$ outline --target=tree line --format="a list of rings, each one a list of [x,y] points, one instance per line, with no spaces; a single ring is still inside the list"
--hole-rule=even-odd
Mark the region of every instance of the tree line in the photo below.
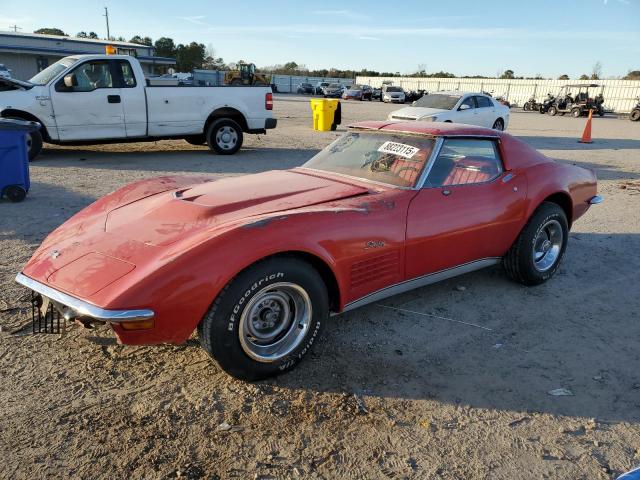
[[[171,37],[161,37],[154,42],[150,37],[136,35],[127,41],[124,37],[111,38],[111,40],[133,43],[154,48],[157,56],[176,59],[176,71],[189,72],[194,69],[223,70],[233,69],[239,64],[248,62],[241,60],[227,64],[224,59],[215,55],[215,50],[211,44],[207,46],[201,43],[193,42],[186,44],[176,44]],[[378,77],[395,77],[399,76],[433,78],[526,79],[540,80],[544,79],[540,74],[533,77],[516,76],[512,69],[507,69],[499,72],[494,76],[472,75],[458,76],[450,72],[441,71],[428,73],[424,65],[419,65],[417,70],[408,74],[386,71],[343,69],[330,68],[316,69],[310,69],[305,66],[294,61],[286,63],[260,67],[256,69],[263,73],[319,77],[353,78],[357,76]],[[593,66],[591,74],[582,74],[578,80],[598,80],[602,78],[602,65],[599,61]],[[65,36],[70,36],[58,28],[40,28],[33,33]],[[98,35],[94,31],[88,32],[81,31],[76,34],[75,38],[84,38],[99,39]],[[632,80],[640,80],[640,70],[633,70],[621,79]],[[571,79],[566,73],[558,77],[559,81]]]

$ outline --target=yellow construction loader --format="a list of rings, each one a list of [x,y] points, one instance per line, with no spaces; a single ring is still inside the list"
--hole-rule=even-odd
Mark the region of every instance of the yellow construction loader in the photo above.
[[[256,72],[256,65],[252,63],[250,64],[238,64],[237,69],[226,72],[225,77],[225,84],[232,86],[245,86],[249,85],[256,86],[265,86],[269,85],[269,80],[267,76]]]

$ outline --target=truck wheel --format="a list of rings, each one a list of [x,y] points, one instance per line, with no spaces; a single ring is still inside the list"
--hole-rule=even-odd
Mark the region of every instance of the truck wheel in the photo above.
[[[232,86],[241,86],[243,85],[243,81],[241,79],[235,78],[237,79],[233,79],[230,84]]]
[[[506,272],[511,279],[528,286],[541,284],[553,276],[557,270],[566,248],[568,233],[568,224],[566,216],[562,208],[555,203],[543,202],[533,214],[520,234],[503,259],[503,265]]]
[[[630,120],[633,121],[639,121],[640,119],[640,109],[636,109],[632,111],[630,115]]]
[[[257,263],[243,271],[224,287],[199,325],[198,334],[201,345],[217,362],[223,370],[236,378],[247,381],[258,380],[277,375],[293,368],[310,350],[329,314],[327,289],[321,277],[316,270],[304,261],[291,257],[275,257]]]
[[[4,193],[11,202],[15,203],[25,200],[27,192],[23,187],[16,185],[10,185],[5,188]]]
[[[192,145],[196,145],[198,146],[206,144],[207,142],[204,135],[192,135],[194,136],[189,136],[184,138],[184,140],[188,143]]]
[[[207,143],[210,149],[221,155],[231,155],[235,153],[241,148],[243,141],[243,133],[239,124],[232,119],[222,118],[214,121],[209,127],[207,131]]]
[[[575,107],[571,110],[571,115],[575,118],[579,118],[582,114],[581,108]]]
[[[38,130],[26,134],[26,140],[28,152],[28,157],[30,161],[37,157],[41,153],[43,146],[43,140],[41,132]],[[24,119],[12,117],[8,117],[18,120],[24,120]]]

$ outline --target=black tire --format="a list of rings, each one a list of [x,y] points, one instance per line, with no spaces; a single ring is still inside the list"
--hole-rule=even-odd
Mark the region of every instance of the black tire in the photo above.
[[[538,285],[546,281],[553,276],[558,269],[565,252],[568,238],[568,224],[566,216],[563,210],[559,205],[549,202],[543,202],[535,211],[522,231],[503,259],[503,265],[506,272],[511,279],[528,286]],[[549,225],[559,226],[562,235],[558,251],[552,263],[544,269],[538,268],[534,257],[534,252],[540,239],[545,237]],[[545,260],[543,255],[540,261]]]
[[[224,371],[236,378],[248,381],[260,380],[286,372],[296,366],[310,350],[329,314],[329,303],[327,289],[321,277],[315,269],[302,260],[292,257],[274,257],[257,263],[243,271],[224,287],[197,328],[199,339],[202,346]],[[260,307],[265,296],[278,291],[284,285],[295,285],[304,291],[311,307],[311,314],[304,328],[304,333],[296,337],[295,343],[289,345],[290,351],[271,361],[254,359],[251,355],[256,355],[250,335],[245,335],[244,346],[241,340],[241,332],[252,320],[243,318],[255,309]],[[295,303],[290,303],[292,316],[288,327],[283,328],[273,341],[278,342],[293,332],[302,323],[296,319],[297,311],[293,309]],[[254,317],[258,323],[262,322],[264,310],[260,310]],[[273,312],[273,301],[267,309],[270,316]],[[279,325],[268,327],[278,329]],[[272,291],[267,289],[273,287]]]
[[[551,116],[555,116],[558,112],[557,108],[553,106],[551,106],[550,108],[549,106],[547,113]]]
[[[15,203],[23,201],[26,198],[27,192],[23,187],[16,185],[10,185],[5,188],[3,193],[11,202]]]
[[[34,160],[41,152],[43,147],[43,140],[42,135],[39,130],[37,130],[27,134],[28,157],[30,161]]]
[[[526,102],[523,107],[523,110],[526,111],[530,111],[531,109],[531,104],[528,102]]]
[[[574,107],[571,111],[571,115],[575,118],[579,118],[582,114],[582,110],[578,107]]]
[[[213,121],[207,130],[206,138],[209,148],[219,154],[224,155],[230,155],[234,154],[241,148],[243,141],[243,134],[242,129],[238,123],[231,119],[224,118]],[[226,141],[220,136],[226,133],[230,133],[230,140]]]
[[[494,123],[492,128],[495,130],[502,131],[504,130],[504,121],[500,118],[498,118]]]
[[[232,86],[243,86],[243,82],[241,79],[237,78],[236,78],[232,80],[230,84]]]
[[[630,116],[630,120],[633,121],[639,121],[640,119],[640,109],[635,109],[631,112]]]
[[[207,142],[204,135],[192,135],[194,136],[185,137],[184,140],[188,143],[192,145],[200,146],[206,144]]]
[[[603,117],[605,114],[605,112],[603,108],[601,107],[599,107],[597,112],[600,117]]]
[[[253,86],[266,86],[266,83],[265,83],[261,81],[257,81],[253,83]]]

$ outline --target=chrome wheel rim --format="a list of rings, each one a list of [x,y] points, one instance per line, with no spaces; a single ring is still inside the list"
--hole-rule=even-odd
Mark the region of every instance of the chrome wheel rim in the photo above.
[[[272,363],[287,356],[301,344],[308,332],[312,316],[312,310],[311,301],[306,291],[299,285],[287,282],[280,282],[268,286],[262,289],[248,302],[241,315],[239,326],[239,340],[244,351],[248,356],[257,361],[267,363]]]
[[[552,268],[558,261],[562,249],[563,239],[563,232],[562,227],[557,220],[549,220],[539,231],[533,243],[533,260],[535,268],[540,272],[545,272]]]
[[[232,149],[237,143],[238,139],[238,135],[235,129],[230,126],[224,126],[217,130],[216,137],[216,142],[218,146],[226,150]]]

